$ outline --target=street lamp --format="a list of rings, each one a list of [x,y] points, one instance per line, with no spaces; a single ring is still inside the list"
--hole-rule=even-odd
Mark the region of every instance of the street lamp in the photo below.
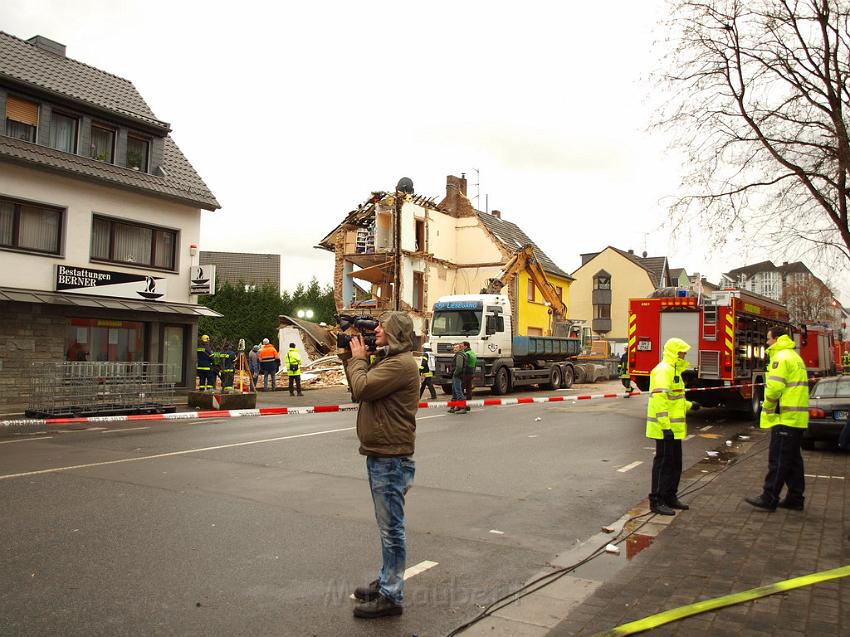
[[[314,315],[313,309],[298,309],[297,314],[298,318],[312,319]]]

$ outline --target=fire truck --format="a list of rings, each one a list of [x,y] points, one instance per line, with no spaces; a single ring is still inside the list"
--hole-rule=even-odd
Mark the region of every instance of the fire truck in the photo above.
[[[685,357],[691,364],[683,376],[687,388],[699,388],[704,390],[685,395],[705,406],[722,406],[747,411],[752,418],[757,417],[763,395],[763,386],[748,384],[764,382],[766,366],[766,333],[771,326],[784,325],[792,332],[786,307],[763,296],[739,289],[723,289],[705,295],[673,288],[664,288],[655,292],[651,297],[629,299],[628,373],[642,391],[648,390],[650,372],[661,359],[665,342],[671,337],[680,337],[692,346]]]
[[[794,337],[798,352],[805,363],[810,378],[835,374],[837,367],[840,367],[840,356],[837,362],[835,358],[836,344],[833,330],[827,326],[815,324],[805,324],[800,327],[800,332]]]

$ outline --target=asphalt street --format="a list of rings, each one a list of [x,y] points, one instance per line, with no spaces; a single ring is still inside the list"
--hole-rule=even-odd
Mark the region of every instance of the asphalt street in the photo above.
[[[353,588],[374,578],[380,563],[379,541],[362,456],[358,456],[353,413],[190,421],[122,423],[0,439],[0,500],[5,506],[0,524],[3,558],[0,564],[0,635],[399,635],[438,636],[473,617],[489,602],[513,590],[557,555],[583,542],[646,497],[654,445],[644,437],[645,397],[481,408],[462,416],[427,408],[419,411],[415,482],[407,501],[408,567],[417,571],[408,578],[405,615],[376,621],[355,620],[351,613]],[[733,414],[705,409],[689,420],[692,437],[684,444],[686,468],[749,424]]]

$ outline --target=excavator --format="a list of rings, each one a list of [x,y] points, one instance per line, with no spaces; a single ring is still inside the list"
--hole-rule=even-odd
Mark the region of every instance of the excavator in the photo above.
[[[577,337],[576,325],[566,319],[567,307],[563,302],[556,288],[551,284],[534,252],[534,248],[531,244],[527,244],[515,252],[496,277],[488,280],[486,286],[481,289],[481,294],[500,294],[502,289],[521,271],[525,270],[534,284],[541,293],[552,314],[552,335],[558,337]]]

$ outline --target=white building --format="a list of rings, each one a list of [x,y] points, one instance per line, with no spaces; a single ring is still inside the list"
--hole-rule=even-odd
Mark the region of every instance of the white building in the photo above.
[[[194,356],[198,317],[217,314],[198,304],[190,293],[189,269],[199,240],[201,210],[218,210],[218,202],[170,137],[171,125],[156,118],[131,82],[66,57],[64,46],[38,36],[25,41],[0,31],[0,301],[3,320],[0,324],[0,411],[9,411],[26,402],[26,375],[31,360],[89,360],[166,362],[172,366],[172,378],[180,387],[194,386]]]

